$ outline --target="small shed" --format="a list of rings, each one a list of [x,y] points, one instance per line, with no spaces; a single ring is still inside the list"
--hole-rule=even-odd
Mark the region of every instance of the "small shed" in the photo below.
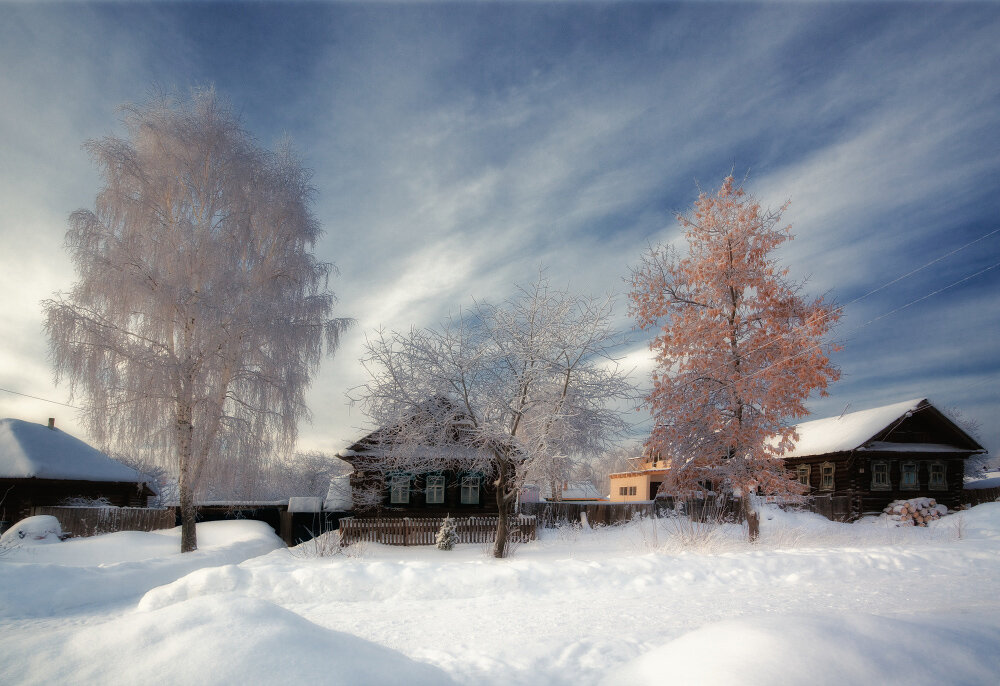
[[[956,422],[926,399],[915,399],[880,407],[802,423],[795,427],[798,437],[794,447],[782,456],[788,468],[802,484],[809,486],[817,510],[833,519],[849,519],[863,514],[880,512],[893,500],[929,496],[953,509],[962,503],[965,461],[971,456],[985,454],[986,450]]]
[[[53,419],[46,425],[10,418],[0,419],[0,521],[13,522],[30,515],[31,508],[38,506],[55,506],[69,497],[104,498],[113,506],[146,507],[148,497],[156,494],[150,485],[151,479],[138,471],[114,460],[104,453],[55,427]]]

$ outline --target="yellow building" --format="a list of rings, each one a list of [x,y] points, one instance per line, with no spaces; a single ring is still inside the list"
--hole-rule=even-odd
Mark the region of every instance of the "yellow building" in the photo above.
[[[632,502],[653,500],[667,472],[665,468],[658,466],[659,460],[642,457],[638,457],[629,459],[631,470],[610,474],[610,502]]]

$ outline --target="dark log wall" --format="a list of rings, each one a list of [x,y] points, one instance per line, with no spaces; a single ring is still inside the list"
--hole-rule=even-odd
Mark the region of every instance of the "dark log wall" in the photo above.
[[[849,498],[849,517],[856,517],[864,514],[880,512],[893,500],[921,497],[930,497],[952,509],[963,503],[963,487],[965,455],[944,453],[881,453],[861,452],[836,453],[819,457],[791,458],[785,461],[793,477],[797,472],[797,467],[802,464],[810,465],[810,495],[818,497]],[[872,461],[884,460],[888,463],[890,489],[872,489]],[[930,489],[929,484],[930,464],[934,462],[943,462],[946,467],[946,489]],[[902,466],[906,462],[917,463],[918,487],[913,489],[900,489]],[[826,462],[835,464],[835,483],[833,491],[821,489],[821,467]]]
[[[140,484],[119,482],[103,482],[37,479],[0,479],[0,520],[7,521],[12,523],[30,515],[31,508],[38,506],[57,506],[66,498],[80,497],[94,499],[104,497],[113,505],[121,507],[146,507],[149,491]]]
[[[484,476],[480,478],[479,489],[479,503],[475,505],[461,503],[461,477],[465,473],[448,470],[441,472],[445,477],[444,503],[427,503],[425,491],[426,485],[426,475],[416,475],[411,482],[409,493],[409,504],[390,504],[389,477],[384,477],[380,474],[364,473],[359,476],[357,472],[351,477],[352,488],[356,490],[375,487],[382,491],[381,504],[366,510],[358,509],[366,515],[421,517],[422,516],[439,517],[448,514],[455,516],[470,516],[497,513],[496,490],[492,477]]]

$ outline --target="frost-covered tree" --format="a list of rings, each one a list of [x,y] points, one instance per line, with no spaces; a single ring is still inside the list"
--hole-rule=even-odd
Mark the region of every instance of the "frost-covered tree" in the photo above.
[[[701,193],[689,216],[677,216],[689,248],[686,258],[663,246],[651,248],[631,274],[631,311],[642,329],[659,329],[651,344],[657,364],[647,402],[655,422],[646,449],[666,460],[670,470],[663,487],[683,492],[698,490],[707,479],[747,495],[759,488],[769,494],[790,494],[802,492],[778,457],[791,446],[795,437],[789,421],[806,414],[804,403],[814,389],[824,396],[827,384],[840,376],[828,358],[833,346],[822,341],[840,312],[822,299],[807,300],[800,294],[802,285],[791,281],[774,256],[775,249],[791,238],[790,227],[779,225],[785,206],[776,211],[762,210],[760,204],[736,185],[730,175],[715,194]],[[757,521],[748,497],[742,499],[753,539]]]
[[[286,143],[275,151],[262,150],[211,88],[184,98],[163,95],[143,104],[123,107],[124,137],[110,136],[85,143],[104,180],[93,209],[73,212],[65,241],[79,276],[71,291],[43,303],[57,382],[68,380],[72,394],[84,397],[87,426],[97,440],[122,452],[151,454],[175,464],[182,519],[182,551],[195,550],[195,494],[206,473],[248,471],[277,446],[287,450],[295,440],[297,419],[309,414],[303,396],[325,348],[332,353],[348,320],[330,318],[335,298],[326,285],[333,266],[316,260],[311,250],[322,231],[310,208],[313,191],[306,171]]]
[[[455,522],[451,517],[447,515],[436,535],[436,548],[443,550],[452,550],[459,541],[459,536]]]
[[[510,516],[521,486],[529,475],[545,474],[549,465],[574,452],[596,452],[627,428],[615,404],[633,399],[633,389],[612,355],[623,337],[613,328],[612,299],[583,297],[552,288],[542,277],[530,288],[519,288],[516,295],[498,306],[480,302],[436,327],[389,333],[382,330],[367,340],[363,362],[370,380],[351,394],[377,425],[392,428],[394,449],[383,452],[383,470],[428,470],[427,445],[444,460],[465,460],[464,468],[492,474],[497,487],[498,525],[494,556],[505,556]]]

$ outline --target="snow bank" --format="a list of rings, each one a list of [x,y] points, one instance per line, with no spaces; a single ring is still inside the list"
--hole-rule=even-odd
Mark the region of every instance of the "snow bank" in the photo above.
[[[59,545],[16,549],[4,557],[0,569],[0,617],[42,617],[59,615],[105,604],[137,600],[150,589],[174,581],[200,568],[238,563],[285,546],[268,525],[258,521],[242,520],[202,523],[197,525],[199,549],[192,553],[180,554],[180,528],[156,532],[123,532],[66,541]]]
[[[430,546],[404,548],[370,544],[362,558],[336,557],[303,560],[286,549],[236,565],[201,569],[173,583],[152,589],[143,598],[139,606],[152,610],[200,596],[236,592],[286,605],[308,605],[320,598],[326,603],[478,600],[517,596],[535,598],[572,594],[587,595],[599,588],[602,593],[630,596],[638,592],[684,592],[692,586],[730,588],[738,579],[740,584],[783,584],[790,580],[799,586],[819,588],[844,584],[865,585],[874,575],[893,574],[904,568],[909,575],[962,574],[981,559],[982,552],[971,548],[942,555],[941,545],[953,545],[958,536],[952,527],[935,530],[840,524],[811,513],[789,513],[767,510],[762,519],[763,544],[754,547],[745,541],[745,532],[740,526],[716,527],[717,544],[687,550],[671,537],[669,520],[640,522],[625,528],[542,532],[548,539],[521,547],[514,558],[498,562],[486,557],[482,546],[460,545],[446,554]],[[969,536],[1000,534],[1000,518],[980,516],[965,525]]]
[[[1000,673],[1000,619],[992,613],[964,614],[953,613],[890,618],[870,615],[773,615],[741,618],[716,623],[692,631],[608,674],[602,684],[609,686],[622,684],[660,686],[666,678],[675,683],[764,685],[771,686],[802,684],[841,686],[846,683],[875,684],[993,684]]]
[[[20,520],[0,537],[0,550],[6,550],[27,545],[57,543],[61,541],[62,531],[60,523],[56,517],[49,515],[37,515]]]
[[[12,636],[3,645],[7,655],[21,654],[23,659],[5,660],[0,665],[0,682],[24,684],[87,683],[197,684],[204,685],[305,683],[351,686],[370,684],[445,685],[454,683],[443,671],[357,637],[326,629],[272,603],[230,595],[200,598],[152,612],[136,612],[81,631],[71,629],[53,632],[22,647],[31,653],[20,652],[22,637]]]

